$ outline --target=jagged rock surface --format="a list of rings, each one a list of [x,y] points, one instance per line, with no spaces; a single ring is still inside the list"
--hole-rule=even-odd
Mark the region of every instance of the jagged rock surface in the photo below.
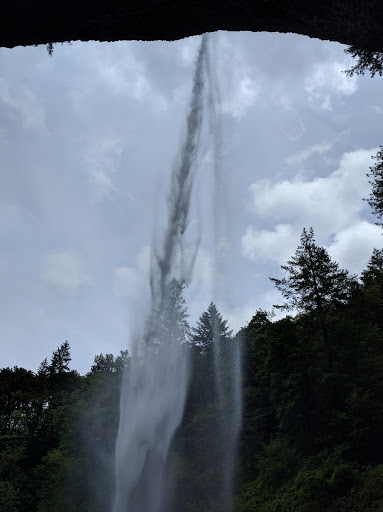
[[[33,45],[78,40],[95,40],[106,41],[129,40],[171,40],[218,30],[245,31],[292,32],[326,40],[336,41],[361,48],[383,52],[383,2],[379,0],[174,0],[69,0],[61,1],[31,0],[3,2],[0,13],[0,46],[7,47]]]

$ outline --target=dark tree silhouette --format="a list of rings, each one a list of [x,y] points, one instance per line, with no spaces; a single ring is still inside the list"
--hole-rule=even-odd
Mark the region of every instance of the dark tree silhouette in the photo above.
[[[357,63],[351,68],[345,71],[346,75],[351,77],[355,75],[363,75],[367,72],[371,73],[371,77],[374,77],[376,73],[382,76],[383,72],[383,53],[375,51],[369,50],[359,49],[353,46],[349,46],[344,52],[354,57],[352,58],[358,59]]]
[[[372,190],[370,196],[367,200],[373,212],[379,219],[383,219],[383,146],[380,146],[380,149],[376,155],[371,157],[376,160],[376,164],[370,167],[370,172],[366,175],[372,179],[368,182],[372,185]],[[376,224],[383,226],[382,222]]]

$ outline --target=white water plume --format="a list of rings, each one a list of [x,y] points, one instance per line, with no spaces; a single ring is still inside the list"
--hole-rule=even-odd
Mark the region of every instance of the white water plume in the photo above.
[[[170,301],[169,290],[175,269],[177,250],[181,247],[187,226],[193,185],[193,168],[197,157],[203,117],[204,67],[208,35],[203,35],[195,67],[193,87],[185,139],[181,147],[179,163],[173,167],[168,204],[168,221],[161,247],[153,247],[150,280],[152,295],[151,311],[143,338],[138,340],[133,349],[131,365],[123,380],[120,404],[120,421],[116,447],[116,493],[113,512],[156,512],[162,509],[163,470],[171,440],[182,418],[188,382],[188,369],[187,352],[177,338],[177,332],[167,333],[167,339],[161,334],[160,324],[161,318]],[[180,276],[183,283],[189,276]],[[169,343],[169,336],[174,339],[174,343]],[[162,349],[161,345],[166,345],[166,350]],[[174,325],[173,332],[179,327]]]
[[[152,297],[151,309],[144,333],[133,343],[132,358],[122,383],[120,405],[120,420],[116,446],[116,488],[113,512],[165,512],[165,501],[169,506],[169,497],[163,495],[165,487],[165,465],[171,441],[182,419],[189,378],[188,351],[185,346],[186,325],[173,316],[172,323],[163,326],[164,318],[175,305],[184,285],[189,283],[197,250],[180,269],[178,263],[184,261],[183,250],[188,224],[195,172],[205,109],[207,103],[214,148],[216,185],[220,188],[219,177],[220,140],[217,106],[219,102],[217,82],[213,80],[212,65],[210,61],[208,35],[204,34],[202,39],[195,65],[192,94],[187,118],[185,138],[180,148],[179,158],[172,171],[169,193],[167,201],[168,211],[167,225],[161,237],[156,237],[160,242],[153,245],[150,278]],[[223,451],[228,449],[227,468],[222,476],[223,490],[231,504],[231,485],[232,467],[235,450],[231,446],[237,439],[239,421],[235,410],[235,427],[231,428],[230,434],[222,429],[223,440]],[[217,384],[223,391],[217,370]],[[205,93],[205,80],[210,88]],[[231,419],[221,419],[231,425]],[[240,412],[240,398],[237,405]]]
[[[232,512],[235,457],[237,453],[237,447],[242,417],[242,398],[241,387],[242,383],[241,354],[241,342],[224,341],[220,340],[219,322],[212,323],[215,340],[213,344],[214,354],[214,378],[218,401],[219,426],[217,434],[220,438],[219,471],[220,488],[219,493],[220,510],[227,512]],[[208,101],[210,130],[212,137],[214,160],[214,201],[214,266],[218,269],[222,263],[220,248],[222,240],[227,239],[227,200],[225,192],[222,147],[222,141],[221,96],[215,63],[216,58],[214,51],[207,52],[206,65],[208,80]]]

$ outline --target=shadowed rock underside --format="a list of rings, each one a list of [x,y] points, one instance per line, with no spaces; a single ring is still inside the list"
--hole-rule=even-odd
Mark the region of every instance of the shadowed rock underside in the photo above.
[[[245,31],[291,32],[321,39],[334,41],[360,48],[383,52],[383,3],[379,0],[177,0],[68,0],[61,2],[42,0],[19,0],[2,4],[0,19],[0,46],[7,47],[34,45],[79,40],[117,41],[122,40],[174,40],[189,36],[220,30]]]

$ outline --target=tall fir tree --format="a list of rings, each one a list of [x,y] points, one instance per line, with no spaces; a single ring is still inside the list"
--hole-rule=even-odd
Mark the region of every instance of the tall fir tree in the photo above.
[[[67,340],[53,352],[49,369],[51,375],[60,374],[64,373],[69,372],[69,364],[71,360],[70,350],[70,346]]]
[[[286,300],[285,304],[273,306],[283,310],[294,310],[307,313],[318,312],[322,315],[331,305],[344,303],[348,300],[350,293],[350,286],[354,277],[349,275],[348,271],[340,269],[338,264],[332,260],[325,248],[316,245],[313,228],[308,231],[304,228],[301,237],[301,243],[291,260],[281,267],[288,275],[282,279],[270,278]]]
[[[358,48],[354,46],[350,46],[343,51],[350,55],[357,60],[356,64],[350,69],[345,71],[346,75],[350,77],[357,75],[363,75],[367,72],[369,72],[372,78],[377,74],[382,77],[383,71],[383,53],[378,51],[371,50]]]
[[[294,310],[300,313],[306,313],[317,324],[321,331],[324,343],[327,349],[329,368],[333,367],[333,357],[329,339],[327,323],[327,314],[335,307],[346,303],[350,296],[355,277],[349,275],[349,271],[340,269],[338,263],[333,261],[325,248],[316,245],[313,228],[308,231],[304,228],[301,237],[301,243],[296,250],[295,254],[287,264],[280,267],[288,274],[281,279],[270,278],[286,300],[285,304],[273,306],[283,310]]]
[[[159,348],[162,346],[171,346],[175,344],[182,344],[188,341],[190,333],[190,329],[188,321],[188,314],[185,300],[183,294],[185,287],[184,283],[174,278],[169,283],[165,295],[160,304],[159,311],[154,323],[154,333],[152,330],[152,342],[155,347]]]
[[[383,284],[383,249],[379,250],[374,248],[366,269],[361,274],[361,279],[364,285],[368,285]]]
[[[202,314],[197,322],[197,327],[192,329],[191,341],[195,345],[200,346],[202,350],[211,344],[217,341],[230,339],[232,335],[232,332],[227,325],[227,320],[224,320],[222,316],[219,312],[215,304],[211,302],[207,310]]]
[[[376,160],[376,164],[370,167],[370,171],[367,175],[370,179],[369,183],[372,185],[372,190],[370,196],[367,200],[371,208],[373,213],[382,221],[383,219],[383,146],[380,146],[380,149],[375,156],[371,157]],[[378,222],[377,224],[383,226],[383,222]]]

